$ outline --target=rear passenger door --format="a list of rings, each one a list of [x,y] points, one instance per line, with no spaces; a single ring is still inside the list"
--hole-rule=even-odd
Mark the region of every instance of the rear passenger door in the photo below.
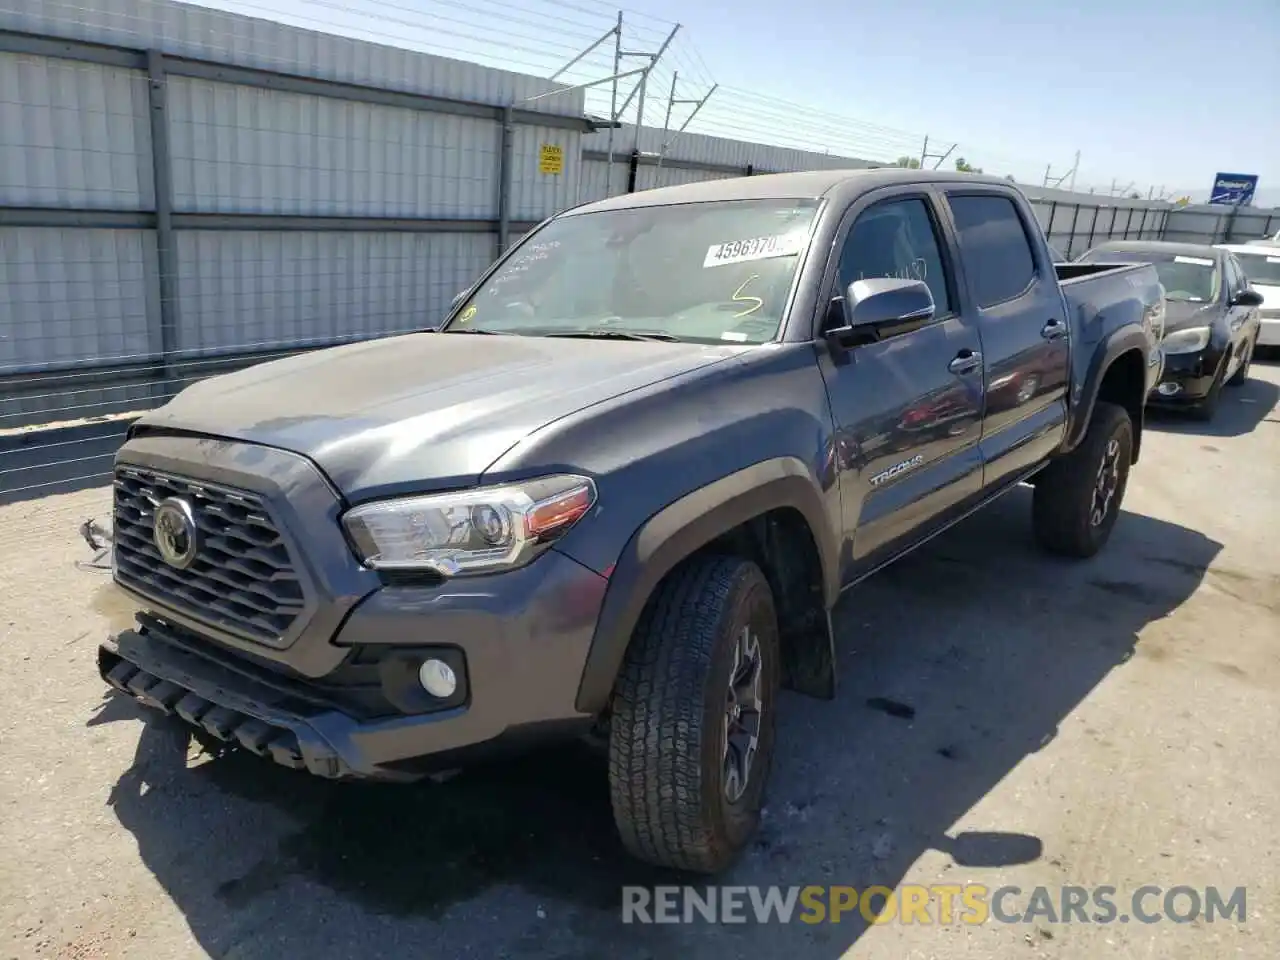
[[[1069,382],[1069,324],[1056,274],[1044,244],[1038,242],[1038,228],[1028,222],[1029,211],[1010,190],[958,188],[945,193],[955,230],[969,296],[981,334],[985,364],[986,409],[982,430],[981,451],[984,464],[984,487],[1016,479],[1022,472],[1037,463],[1060,443],[1065,433]]]
[[[981,342],[975,325],[960,309],[953,269],[954,254],[938,210],[936,197],[924,189],[881,192],[857,203],[844,216],[827,269],[823,302],[844,293],[855,280],[887,277],[923,280],[930,288],[936,305],[933,319],[840,354],[824,353],[820,361],[834,416],[840,454],[842,508],[847,549],[846,578],[857,578],[931,533],[979,493],[981,481],[980,439],[982,404]]]

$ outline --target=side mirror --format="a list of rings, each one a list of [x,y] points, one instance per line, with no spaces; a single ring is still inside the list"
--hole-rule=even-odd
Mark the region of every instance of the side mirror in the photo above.
[[[873,278],[851,282],[844,296],[834,301],[823,333],[825,338],[843,347],[853,346],[860,342],[874,341],[915,329],[932,319],[936,308],[930,289],[923,281],[892,278]]]
[[[1247,307],[1257,307],[1262,305],[1263,301],[1263,296],[1255,289],[1251,287],[1246,287],[1245,289],[1237,293],[1232,302],[1232,306]]]

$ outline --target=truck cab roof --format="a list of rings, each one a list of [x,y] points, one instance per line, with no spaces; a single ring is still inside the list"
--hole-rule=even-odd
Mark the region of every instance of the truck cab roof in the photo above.
[[[560,216],[623,209],[690,203],[746,200],[815,199],[838,195],[847,199],[878,188],[914,184],[980,185],[1009,187],[1016,186],[1006,179],[990,175],[887,167],[864,169],[843,169],[745,176],[666,187],[624,194],[576,207]]]

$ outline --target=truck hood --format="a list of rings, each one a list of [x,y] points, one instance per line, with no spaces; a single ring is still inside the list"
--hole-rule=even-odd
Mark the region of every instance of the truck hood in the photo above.
[[[490,464],[533,431],[587,406],[736,355],[742,347],[673,343],[422,333],[336,347],[266,363],[196,383],[141,420],[139,426],[175,430],[268,445],[302,454],[317,464],[342,493],[353,499],[410,491],[421,492],[473,484]]]

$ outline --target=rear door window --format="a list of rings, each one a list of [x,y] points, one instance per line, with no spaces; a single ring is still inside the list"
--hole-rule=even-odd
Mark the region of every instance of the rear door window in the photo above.
[[[955,220],[963,257],[963,263],[979,307],[986,308],[1015,298],[1027,291],[1036,275],[1035,259],[1025,225],[1014,202],[1007,197],[993,194],[948,196],[948,202]]]

